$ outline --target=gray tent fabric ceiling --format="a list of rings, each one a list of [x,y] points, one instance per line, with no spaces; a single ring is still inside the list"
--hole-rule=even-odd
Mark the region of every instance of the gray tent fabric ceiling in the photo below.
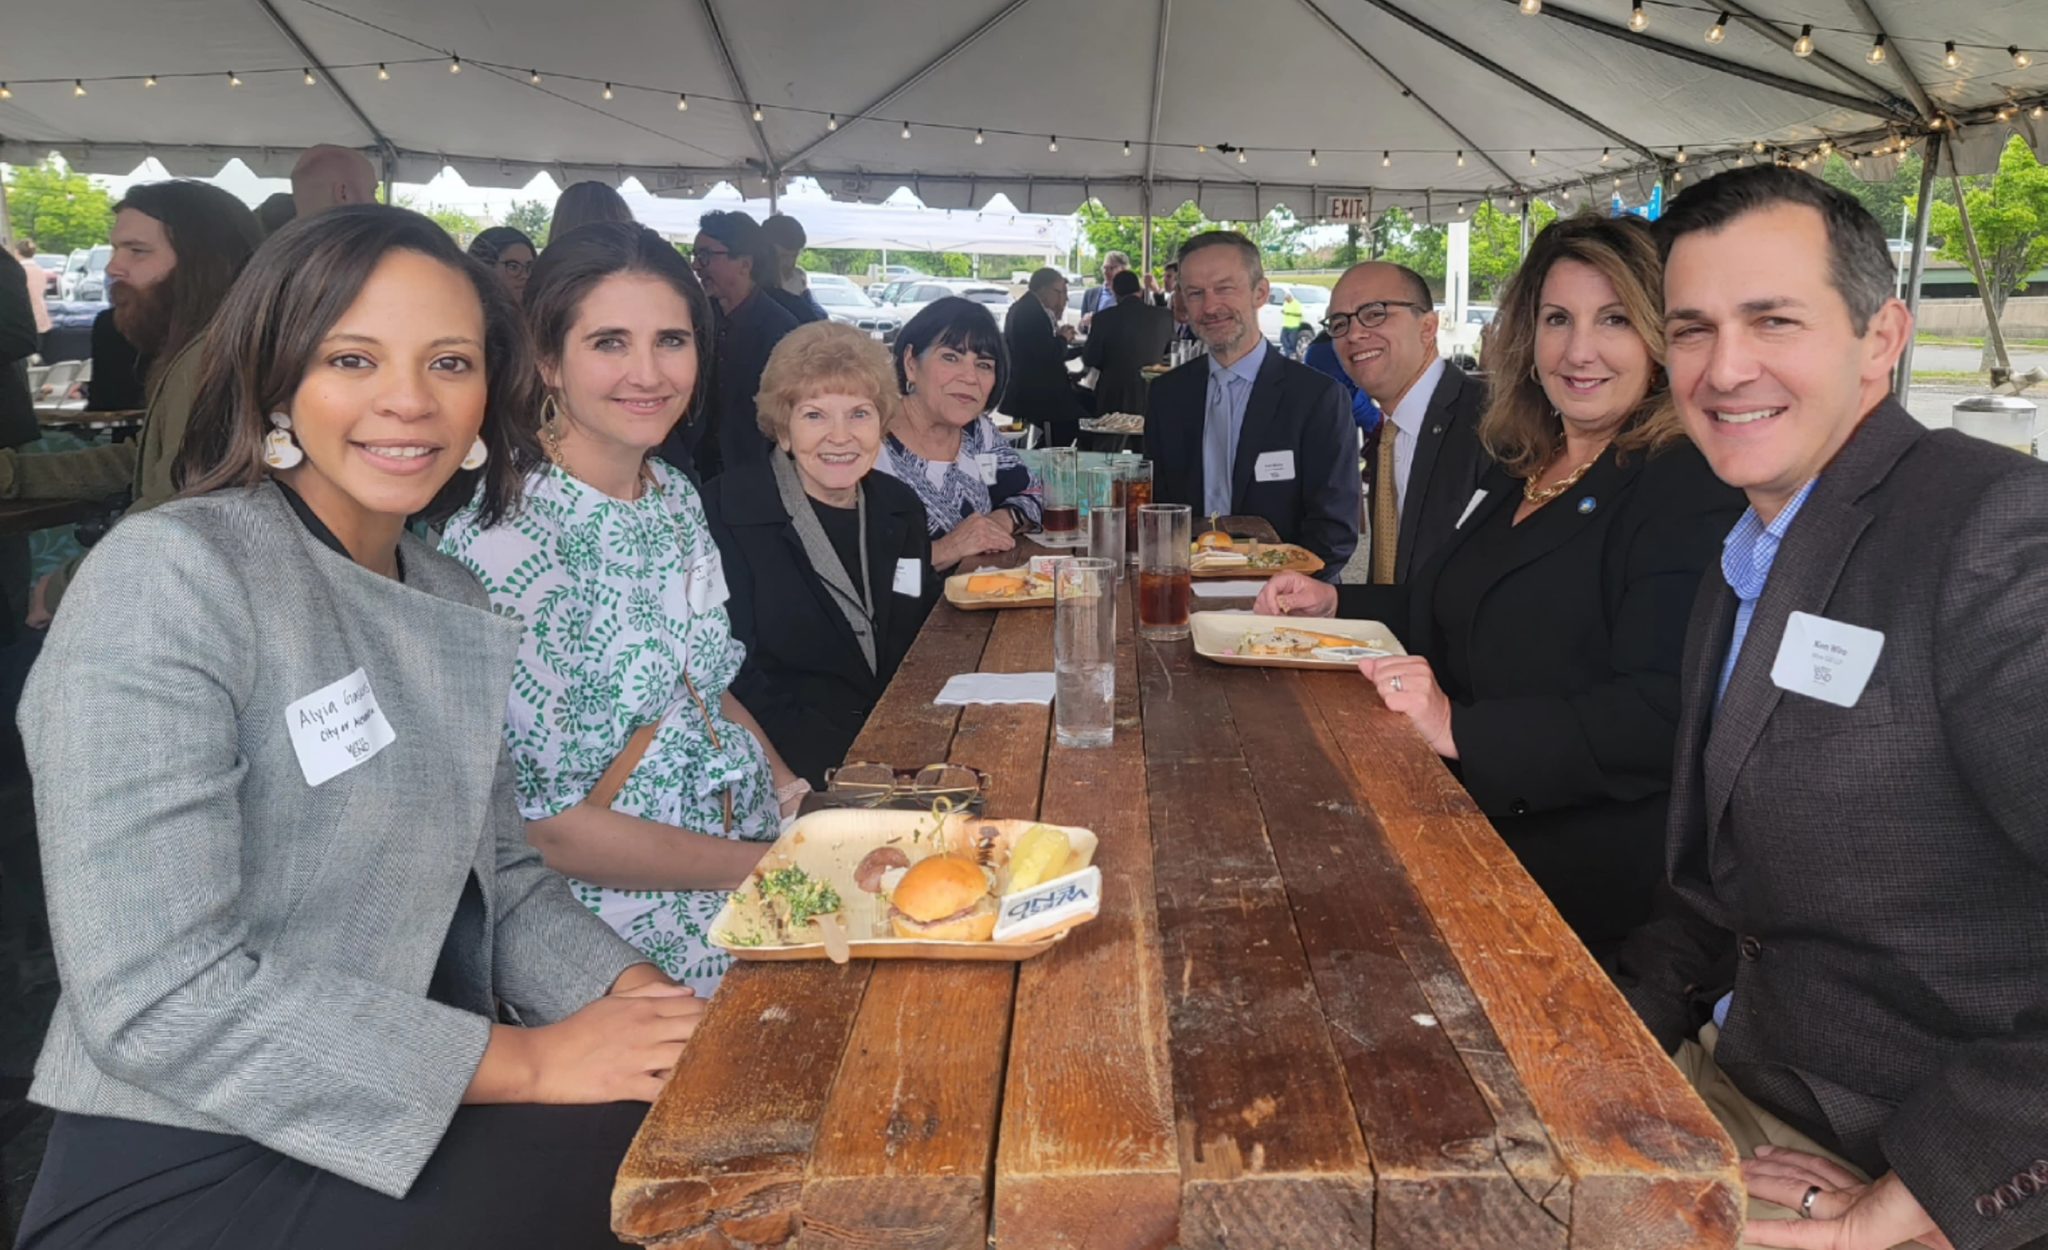
[[[261,175],[283,175],[308,143],[348,143],[386,159],[398,180],[424,183],[447,164],[474,186],[522,186],[543,169],[561,181],[637,179],[655,194],[697,192],[722,179],[759,195],[772,180],[808,175],[836,197],[876,202],[906,184],[932,207],[975,208],[1001,192],[1025,212],[1068,212],[1090,197],[1121,215],[1196,201],[1212,219],[1250,219],[1281,203],[1303,218],[1328,218],[1341,196],[1444,221],[1484,199],[1641,196],[1660,178],[1695,178],[1736,161],[1812,155],[1824,143],[1860,157],[1865,176],[1884,176],[1898,144],[1943,129],[1963,173],[1988,171],[2009,134],[2048,141],[2048,0],[1643,0],[1644,30],[1630,30],[1631,0],[784,0],[468,0],[64,0],[10,13],[0,48],[0,159],[31,162],[53,148],[88,172],[125,173],[151,155],[177,175],[209,176],[235,156]],[[1790,46],[1809,25],[1814,51],[1796,57]]]

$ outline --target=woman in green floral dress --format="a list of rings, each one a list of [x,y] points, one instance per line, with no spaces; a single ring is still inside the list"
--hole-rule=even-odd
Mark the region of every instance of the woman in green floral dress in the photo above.
[[[704,294],[680,256],[654,233],[626,223],[586,226],[551,245],[533,271],[526,298],[549,395],[541,436],[549,458],[527,478],[525,509],[495,527],[479,528],[471,511],[450,522],[442,547],[477,573],[497,610],[526,624],[505,725],[530,838],[585,903],[677,980],[709,994],[730,962],[707,935],[727,891],[742,883],[804,789],[729,689],[745,653],[730,631],[722,565],[696,490],[684,476],[648,456],[698,399],[711,317]]]

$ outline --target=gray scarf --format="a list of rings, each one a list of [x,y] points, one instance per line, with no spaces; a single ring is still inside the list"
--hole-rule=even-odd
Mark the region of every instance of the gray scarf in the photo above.
[[[853,580],[815,514],[791,457],[771,449],[770,459],[782,504],[788,513],[809,562],[831,594],[832,600],[850,625],[870,673],[877,671],[872,576],[862,576],[858,595]],[[859,541],[858,550],[864,558],[868,547],[864,487],[855,488]]]

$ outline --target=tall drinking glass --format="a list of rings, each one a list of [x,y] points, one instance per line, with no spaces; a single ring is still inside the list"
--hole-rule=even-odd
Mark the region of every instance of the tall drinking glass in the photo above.
[[[1127,532],[1124,506],[1098,503],[1091,508],[1087,521],[1088,557],[1111,561],[1115,567],[1117,580],[1124,572]]]
[[[1123,482],[1123,501],[1127,526],[1125,548],[1129,562],[1136,565],[1139,555],[1139,531],[1138,526],[1140,510],[1151,502],[1153,497],[1153,464],[1149,461],[1133,457],[1119,459],[1117,466]]]
[[[1067,747],[1096,747],[1109,745],[1114,738],[1115,670],[1115,583],[1118,567],[1107,560],[1085,557],[1060,560],[1055,569],[1054,668],[1056,683],[1054,722],[1057,743]]]
[[[1078,453],[1074,447],[1051,448],[1042,454],[1043,526],[1046,538],[1056,545],[1068,545],[1077,542],[1080,536]]]
[[[1084,530],[1093,507],[1114,504],[1116,471],[1110,464],[1082,468],[1079,473],[1080,487],[1080,520]]]
[[[1190,567],[1191,507],[1183,504],[1146,504],[1139,508],[1139,585],[1138,620],[1140,636],[1150,641],[1168,641],[1188,638],[1191,595]]]

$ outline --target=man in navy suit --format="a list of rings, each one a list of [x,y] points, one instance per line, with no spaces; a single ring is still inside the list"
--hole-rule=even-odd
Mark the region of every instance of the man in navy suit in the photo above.
[[[1269,350],[1255,317],[1270,291],[1256,244],[1237,232],[1207,231],[1188,239],[1179,252],[1179,289],[1189,320],[1209,352],[1154,381],[1146,424],[1146,448],[1155,465],[1155,501],[1190,504],[1198,514],[1258,515],[1271,523],[1283,541],[1303,546],[1324,560],[1323,578],[1334,581],[1357,546],[1361,503],[1358,431],[1339,387],[1328,377]]]

